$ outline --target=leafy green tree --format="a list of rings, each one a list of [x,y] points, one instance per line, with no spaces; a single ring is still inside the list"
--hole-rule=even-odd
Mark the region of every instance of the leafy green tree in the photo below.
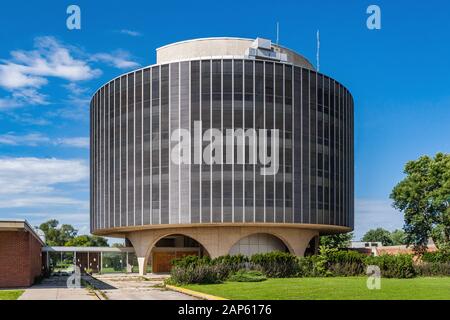
[[[79,235],[65,243],[65,246],[86,247],[105,247],[109,246],[107,241],[106,239],[102,237],[85,235]]]
[[[441,250],[450,250],[450,154],[439,153],[433,158],[424,155],[415,161],[411,161],[406,164],[404,172],[407,176],[403,180],[394,187],[390,197],[394,201],[393,206],[404,214],[405,224],[406,241],[408,245],[413,245],[415,251],[421,253],[426,250],[429,237],[431,237],[436,245]]]
[[[321,236],[319,242],[321,247],[322,246],[328,248],[334,248],[339,249],[348,248],[353,237],[353,233],[340,233],[342,234],[338,234],[323,236]]]
[[[406,235],[404,231],[402,230],[396,229],[398,230],[394,230],[391,234],[391,238],[394,246],[395,245],[405,245],[406,243]]]
[[[372,229],[370,230],[363,236],[362,241],[367,242],[381,242],[383,246],[388,246],[393,245],[393,241],[391,237],[391,233],[389,231],[382,228],[378,228],[376,229]]]
[[[76,236],[78,231],[71,225],[64,224],[58,229],[59,222],[53,219],[41,224],[38,228],[43,231],[45,235],[46,244],[50,246],[64,246],[66,242],[72,239]]]

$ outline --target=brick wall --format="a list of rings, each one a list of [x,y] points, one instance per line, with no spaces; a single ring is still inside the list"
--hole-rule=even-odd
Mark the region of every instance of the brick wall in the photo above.
[[[32,236],[29,232],[21,231],[2,231],[0,234],[0,287],[26,287],[32,285],[35,277],[41,273],[41,245],[39,241]]]

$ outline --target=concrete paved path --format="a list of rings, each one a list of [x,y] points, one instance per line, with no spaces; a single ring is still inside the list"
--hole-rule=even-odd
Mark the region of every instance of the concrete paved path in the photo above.
[[[19,300],[98,300],[98,297],[93,293],[89,292],[89,290],[85,288],[67,288],[67,282],[68,276],[54,276],[45,279],[39,284],[35,285],[30,288],[26,289],[24,293],[19,297]]]
[[[121,275],[94,275],[93,284],[96,288],[101,290],[105,294],[109,300],[197,300],[194,297],[166,289],[163,286],[163,282],[164,276],[156,276],[142,277],[135,275],[119,274]]]

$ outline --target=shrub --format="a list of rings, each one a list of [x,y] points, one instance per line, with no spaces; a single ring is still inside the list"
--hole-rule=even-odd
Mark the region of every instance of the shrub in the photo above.
[[[330,263],[334,263],[347,264],[351,263],[364,264],[364,261],[367,256],[355,251],[336,251],[329,254],[328,257]]]
[[[416,274],[420,276],[450,276],[450,263],[432,262],[424,262],[417,264],[415,267]]]
[[[407,254],[391,255],[383,255],[375,257],[368,257],[365,259],[366,265],[375,265],[379,267],[381,272],[381,276],[388,278],[411,278],[416,275],[416,271],[414,267],[413,259],[412,255]]]
[[[249,260],[246,256],[242,255],[227,255],[225,256],[221,256],[216,258],[211,261],[211,264],[216,265],[220,265],[221,267],[219,270],[221,273],[220,277],[223,279],[228,278],[228,276],[242,269],[250,269]]]
[[[365,269],[366,269],[364,264],[356,263],[332,263],[334,264],[330,264],[328,268],[329,272],[334,276],[341,276],[345,277],[352,276],[357,276],[364,275],[365,273]]]
[[[247,270],[243,269],[238,271],[229,277],[228,280],[234,282],[259,282],[267,280],[266,276],[260,272],[255,270]]]
[[[283,278],[292,277],[297,275],[299,271],[299,267],[297,257],[289,253],[279,252],[268,252],[270,253],[257,254],[253,255],[250,259],[250,261],[256,268],[261,270],[267,277],[272,278]]]
[[[450,252],[442,251],[437,251],[435,252],[425,252],[422,256],[422,261],[426,262],[435,263],[450,263]]]
[[[197,283],[217,283],[223,281],[229,277],[229,275],[234,273],[241,269],[248,267],[248,258],[242,255],[232,256],[229,255],[216,258],[212,260],[208,257],[188,256],[171,261],[173,266],[171,273],[172,282],[180,284]]]
[[[335,251],[329,253],[327,257],[328,264],[327,268],[329,272],[331,272],[333,276],[356,276],[361,275],[365,273],[366,266],[364,261],[366,256],[355,251]]]
[[[213,260],[213,263],[217,264],[218,263],[226,264],[230,265],[234,265],[243,264],[249,262],[249,258],[248,257],[241,254],[237,254],[239,255],[227,255],[218,257]]]
[[[181,258],[173,259],[171,262],[173,266],[184,268],[191,266],[204,265],[208,265],[211,263],[211,259],[207,256],[201,257],[193,255],[188,255],[190,256],[185,256]]]
[[[171,271],[171,275],[169,283],[180,284],[210,284],[219,283],[225,280],[224,273],[221,269],[224,267],[222,265],[200,264],[192,264],[187,266],[174,266]]]
[[[308,256],[304,257],[299,257],[298,260],[298,271],[297,276],[302,277],[316,277],[323,276],[323,273],[317,269],[317,262],[318,256]]]

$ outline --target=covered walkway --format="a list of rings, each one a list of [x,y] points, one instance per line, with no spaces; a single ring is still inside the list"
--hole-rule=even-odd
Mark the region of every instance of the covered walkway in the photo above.
[[[138,272],[137,258],[132,247],[119,248],[113,247],[42,247],[44,265],[45,269],[55,272],[72,272],[75,266],[79,267],[81,272],[96,273],[131,273]]]

